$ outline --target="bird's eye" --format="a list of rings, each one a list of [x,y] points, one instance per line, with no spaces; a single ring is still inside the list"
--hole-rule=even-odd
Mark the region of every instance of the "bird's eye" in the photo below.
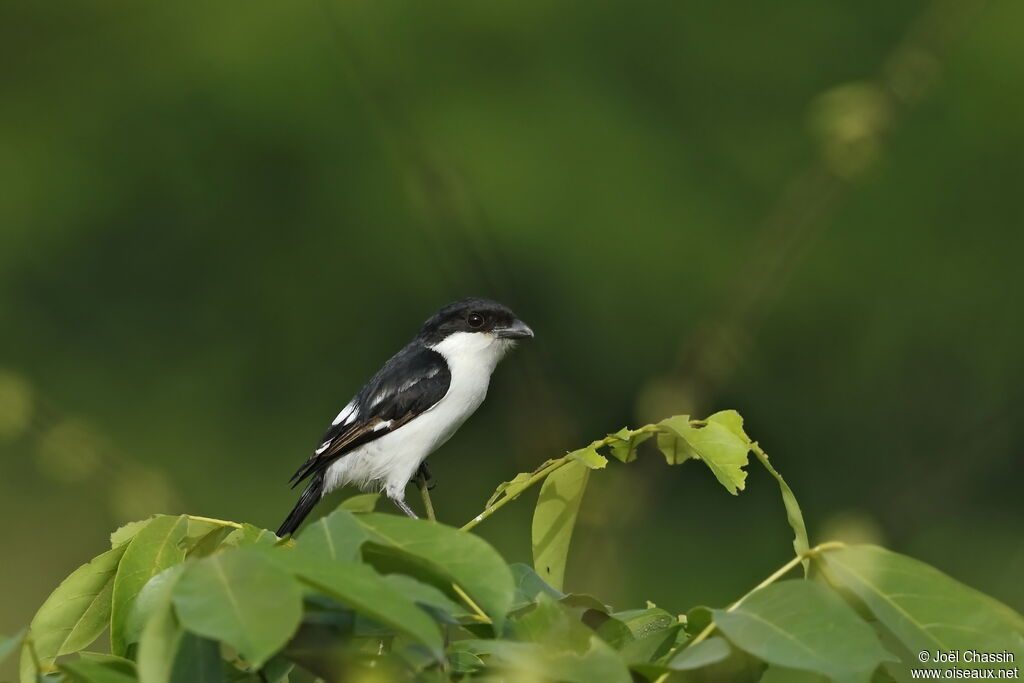
[[[468,316],[467,321],[470,327],[477,328],[481,327],[484,323],[484,317],[477,313],[473,313]]]

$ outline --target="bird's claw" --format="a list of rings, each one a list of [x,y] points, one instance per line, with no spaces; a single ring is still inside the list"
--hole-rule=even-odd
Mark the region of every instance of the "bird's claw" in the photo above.
[[[426,486],[427,490],[431,491],[436,487],[437,483],[433,477],[430,469],[426,461],[423,461],[420,465],[417,471],[417,475],[415,479],[418,487]]]

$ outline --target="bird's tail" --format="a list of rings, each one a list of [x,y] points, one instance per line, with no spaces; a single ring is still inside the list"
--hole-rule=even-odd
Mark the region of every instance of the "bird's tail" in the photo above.
[[[321,472],[314,475],[302,493],[298,501],[278,530],[276,534],[280,537],[294,533],[316,504],[322,497],[324,485],[324,474]]]

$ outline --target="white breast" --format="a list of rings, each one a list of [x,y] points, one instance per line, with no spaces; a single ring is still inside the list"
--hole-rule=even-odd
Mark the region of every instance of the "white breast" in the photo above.
[[[384,488],[389,495],[401,493],[424,459],[447,441],[485,399],[492,371],[512,344],[490,334],[457,332],[431,348],[445,357],[451,376],[449,389],[443,398],[431,408],[398,429],[356,449],[331,465],[327,471],[325,491],[350,483],[366,488]]]

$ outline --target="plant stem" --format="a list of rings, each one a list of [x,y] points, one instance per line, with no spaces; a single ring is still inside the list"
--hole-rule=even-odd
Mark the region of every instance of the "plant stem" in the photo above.
[[[428,484],[425,476],[420,472],[417,476],[418,487],[420,490],[426,513],[427,518],[431,521],[436,521],[436,518],[429,492]]]
[[[480,514],[468,523],[461,527],[461,531],[468,531],[489,517],[495,512],[509,502],[517,497],[528,488],[545,478],[554,471],[572,460],[571,456],[566,456],[554,461],[547,466],[532,474],[523,487],[514,495],[505,495],[489,506]]]
[[[236,522],[200,516],[190,515],[182,515],[190,520],[213,523],[222,526],[231,527],[237,529],[241,529],[242,525]]]
[[[479,620],[483,623],[491,623],[490,619],[469,595],[457,584],[453,583],[452,588],[474,613],[478,620]]]

